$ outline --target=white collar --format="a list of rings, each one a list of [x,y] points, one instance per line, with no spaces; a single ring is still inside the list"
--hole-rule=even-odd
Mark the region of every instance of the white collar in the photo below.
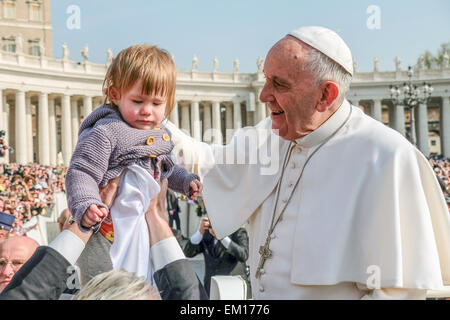
[[[310,148],[317,145],[323,141],[336,131],[345,121],[350,111],[351,106],[347,100],[344,100],[341,106],[336,110],[334,114],[315,130],[302,138],[296,139],[294,143],[306,148]]]

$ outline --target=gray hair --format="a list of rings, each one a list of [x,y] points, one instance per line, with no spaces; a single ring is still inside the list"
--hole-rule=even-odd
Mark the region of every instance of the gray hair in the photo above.
[[[82,289],[75,299],[80,300],[160,300],[161,298],[156,288],[146,281],[144,277],[138,277],[133,274],[122,269],[118,270],[115,269],[98,275],[91,279]]]
[[[302,65],[302,70],[310,72],[314,75],[315,81],[314,85],[319,86],[322,82],[327,80],[336,82],[339,87],[339,95],[336,100],[338,101],[342,100],[349,89],[352,79],[352,75],[342,68],[341,66],[321,52],[312,47],[308,47],[308,53]]]

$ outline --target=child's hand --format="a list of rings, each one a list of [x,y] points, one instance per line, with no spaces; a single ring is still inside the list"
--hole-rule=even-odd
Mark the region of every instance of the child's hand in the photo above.
[[[81,225],[84,227],[88,228],[93,226],[100,221],[109,214],[106,208],[97,206],[98,205],[93,204],[89,206],[89,207],[84,214],[81,221]]]
[[[190,185],[190,195],[191,193],[190,199],[196,199],[198,196],[202,191],[203,187],[202,188],[202,184],[199,180],[195,179],[191,181],[189,187]]]

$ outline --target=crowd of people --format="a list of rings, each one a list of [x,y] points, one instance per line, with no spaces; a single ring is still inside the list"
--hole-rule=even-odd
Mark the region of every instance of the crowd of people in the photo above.
[[[442,190],[446,199],[450,211],[450,159],[446,159],[441,157],[435,157],[430,159],[430,163],[435,173]]]
[[[38,215],[48,215],[54,206],[54,194],[58,192],[65,192],[65,178],[66,167],[56,167],[44,166],[36,163],[24,165],[19,165],[15,163],[9,164],[0,164],[0,212],[15,215],[13,234],[25,235],[30,228],[37,228],[36,224],[31,226],[27,225],[31,218]]]

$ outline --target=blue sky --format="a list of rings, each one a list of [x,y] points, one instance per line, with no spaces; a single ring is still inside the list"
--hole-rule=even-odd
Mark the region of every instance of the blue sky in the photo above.
[[[72,60],[82,60],[80,52],[84,45],[88,44],[90,61],[101,63],[106,62],[106,49],[111,48],[115,55],[122,49],[137,43],[151,43],[166,49],[174,55],[178,69],[190,70],[192,62],[192,57],[195,53],[199,60],[199,71],[212,71],[214,56],[219,59],[219,71],[232,72],[234,58],[239,58],[241,72],[255,72],[257,56],[264,57],[273,44],[291,30],[306,25],[320,25],[338,31],[350,48],[358,65],[358,71],[372,71],[373,57],[378,57],[380,70],[394,70],[394,58],[398,55],[401,59],[403,68],[415,63],[419,55],[426,50],[436,53],[441,43],[450,41],[450,0],[343,0],[339,1],[327,0],[280,0],[276,1],[262,0],[159,0],[51,0],[53,32],[53,56],[62,57],[61,45],[67,42]],[[71,4],[80,7],[80,29],[69,29],[66,22],[71,15],[65,12]],[[368,29],[367,22],[374,15],[365,11],[372,5],[376,5],[380,10],[380,29]]]

